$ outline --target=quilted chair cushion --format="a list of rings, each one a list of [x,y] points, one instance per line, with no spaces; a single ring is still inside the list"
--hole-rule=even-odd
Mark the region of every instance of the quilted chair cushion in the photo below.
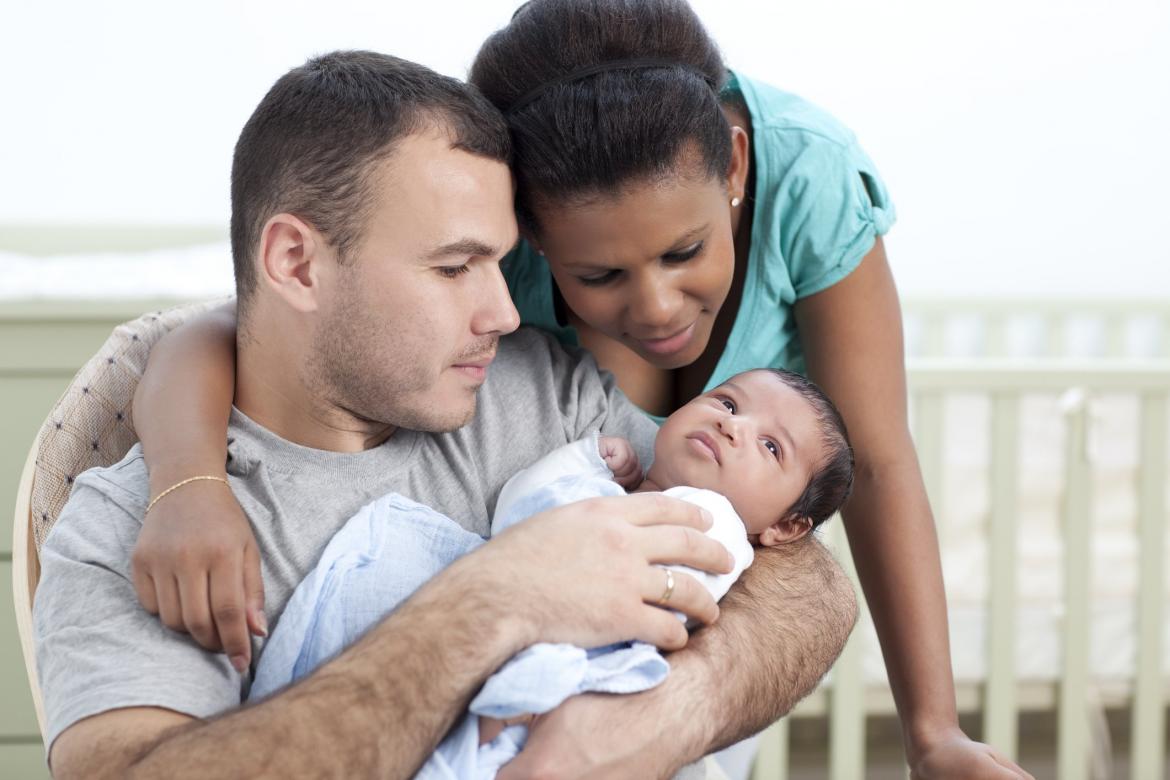
[[[137,440],[131,417],[132,397],[145,368],[150,350],[167,332],[200,313],[223,303],[222,299],[153,312],[117,327],[95,356],[83,366],[54,407],[40,432],[31,500],[34,539],[38,551],[69,497],[75,476],[91,468],[107,466],[120,461]]]

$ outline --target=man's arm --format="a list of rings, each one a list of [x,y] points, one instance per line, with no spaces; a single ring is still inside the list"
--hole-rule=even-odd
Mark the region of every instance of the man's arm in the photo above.
[[[426,586],[352,648],[306,680],[269,699],[206,722],[160,708],[131,708],[112,711],[83,720],[63,732],[52,747],[51,762],[56,777],[249,777],[261,775],[318,777],[411,776],[466,707],[471,695],[489,673],[517,651],[525,632],[465,565]]]
[[[438,744],[487,675],[522,648],[541,640],[596,646],[632,636],[672,650],[685,645],[687,634],[675,616],[651,605],[661,593],[660,561],[678,562],[711,572],[727,571],[731,564],[723,547],[700,533],[711,524],[698,507],[660,495],[587,500],[543,513],[539,520],[521,525],[447,568],[353,647],[303,681],[268,700],[206,722],[165,709],[129,705],[75,722],[55,740],[50,751],[53,769],[59,777],[245,777],[280,773],[292,776],[411,776]],[[65,561],[55,552],[46,570],[52,598],[39,604],[38,629],[49,637],[86,630],[86,625],[61,625],[68,615],[54,615],[53,606],[68,601],[61,589],[70,571],[92,578],[93,585],[119,594],[117,603],[136,610],[129,582],[108,567]],[[101,666],[134,657],[135,635],[117,636],[116,655],[72,665],[70,656],[55,659],[59,675],[86,676],[85,684],[134,671]],[[715,619],[719,608],[694,579],[680,577],[672,605],[706,623]],[[157,668],[149,685],[167,687]],[[68,706],[59,690],[55,707]],[[185,680],[209,682],[206,673]],[[172,634],[172,642],[189,643],[187,638]],[[55,647],[42,646],[42,661]]]
[[[501,780],[533,776],[545,778],[636,778],[669,777],[684,765],[757,732],[790,711],[798,701],[812,691],[840,653],[857,617],[857,605],[852,585],[830,553],[818,541],[808,538],[789,545],[757,550],[756,559],[722,601],[720,621],[695,633],[686,647],[670,655],[671,672],[662,686],[630,696],[578,695],[535,723],[524,751],[499,774]]]

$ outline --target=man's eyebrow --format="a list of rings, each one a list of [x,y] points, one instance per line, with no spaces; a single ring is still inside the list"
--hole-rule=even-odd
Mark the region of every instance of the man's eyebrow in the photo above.
[[[423,258],[428,261],[457,256],[480,256],[491,257],[499,253],[499,249],[476,239],[464,238],[443,245],[427,253]]]

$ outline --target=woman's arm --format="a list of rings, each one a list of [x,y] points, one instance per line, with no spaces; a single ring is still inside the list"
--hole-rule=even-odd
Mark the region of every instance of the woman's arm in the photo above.
[[[842,512],[858,575],[871,610],[903,728],[907,756],[914,777],[998,777],[1027,776],[1018,767],[986,746],[971,741],[959,730],[950,657],[946,605],[936,531],[909,430],[900,305],[880,237],[859,267],[844,280],[824,291],[797,302],[795,312],[809,375],[833,398],[845,419],[856,456],[856,474],[853,495]]]
[[[160,500],[148,513],[132,559],[136,591],[143,606],[174,630],[187,631],[205,648],[225,651],[238,669],[245,669],[250,661],[249,631],[266,634],[258,551],[249,523],[228,487],[218,481],[195,481]],[[198,317],[168,334],[152,349],[146,370],[134,396],[133,419],[149,470],[150,496],[154,497],[191,476],[225,477],[226,435],[235,385],[235,305],[231,302]]]

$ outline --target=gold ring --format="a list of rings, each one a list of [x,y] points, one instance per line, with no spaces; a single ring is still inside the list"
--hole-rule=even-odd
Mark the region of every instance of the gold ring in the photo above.
[[[657,603],[660,605],[665,605],[672,596],[675,585],[673,573],[670,569],[666,569],[666,583],[664,591]]]

